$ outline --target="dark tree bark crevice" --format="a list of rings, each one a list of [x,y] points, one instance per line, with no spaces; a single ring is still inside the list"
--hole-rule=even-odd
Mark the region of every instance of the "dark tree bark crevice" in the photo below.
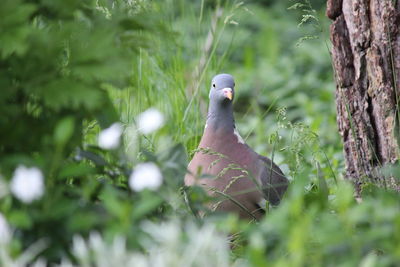
[[[375,138],[375,136],[379,136],[379,134],[377,133],[371,133],[374,137],[375,143],[371,145],[371,150],[374,151],[374,157],[372,163],[375,165],[382,166],[381,161],[382,163],[382,157],[381,159],[382,152],[380,148],[381,148],[381,143],[379,138]],[[370,121],[371,121],[371,129],[377,129],[378,125],[376,121],[376,117],[372,115],[372,114],[376,113],[374,110],[373,100],[374,99],[369,96],[367,98],[368,103],[368,107],[367,110],[368,114],[371,114]]]
[[[330,19],[334,20],[342,14],[342,10],[341,8],[342,4],[342,0],[328,0],[327,3],[327,9],[326,14]]]
[[[354,75],[353,56],[350,45],[346,23],[343,15],[340,15],[331,26],[331,40],[333,44],[332,51],[332,55],[333,63],[335,71],[335,77],[337,82],[342,89],[349,88],[353,85],[354,81]]]

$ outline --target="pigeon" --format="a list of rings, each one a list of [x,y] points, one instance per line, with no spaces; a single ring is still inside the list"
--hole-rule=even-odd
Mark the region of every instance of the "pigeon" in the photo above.
[[[233,101],[235,93],[234,89],[235,85],[234,78],[228,74],[218,74],[212,79],[209,97],[209,106],[206,124],[199,146],[188,166],[188,171],[184,180],[186,186],[202,186],[207,193],[215,199],[209,206],[212,211],[230,212],[235,213],[242,219],[258,220],[262,218],[265,213],[266,201],[274,206],[278,205],[288,187],[288,181],[278,166],[269,158],[259,155],[247,145],[236,129],[233,112]]]

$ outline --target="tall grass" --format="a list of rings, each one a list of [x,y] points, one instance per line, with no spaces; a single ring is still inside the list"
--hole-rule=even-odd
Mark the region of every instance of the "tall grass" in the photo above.
[[[307,169],[312,184],[319,184],[318,174],[325,173],[329,185],[335,184],[343,169],[343,164],[338,135],[331,129],[336,127],[333,103],[333,89],[332,76],[324,73],[330,69],[330,65],[325,46],[321,41],[309,40],[298,46],[298,41],[301,35],[295,27],[297,18],[289,19],[292,14],[276,12],[285,6],[279,3],[271,9],[264,9],[257,5],[245,5],[239,1],[226,1],[222,3],[208,4],[203,1],[197,4],[184,1],[170,1],[165,4],[156,4],[165,23],[174,33],[168,39],[152,36],[151,46],[148,50],[142,49],[134,65],[134,75],[130,86],[121,90],[110,90],[124,125],[135,124],[135,117],[149,107],[156,107],[162,111],[168,119],[164,128],[156,134],[139,137],[139,140],[127,139],[127,145],[136,142],[136,147],[131,154],[137,160],[141,157],[140,148],[153,152],[167,151],[173,143],[182,143],[190,157],[197,146],[203,131],[207,109],[209,82],[212,76],[220,72],[232,73],[236,77],[237,93],[234,105],[237,125],[239,130],[246,138],[246,142],[259,153],[270,157],[283,168],[286,176],[293,180]],[[324,16],[313,10],[313,20],[318,22],[319,28],[325,25],[323,19],[319,20],[316,16]],[[303,27],[307,29],[307,21],[303,21]],[[283,28],[288,30],[282,34]]]
[[[300,47],[296,48],[295,43],[300,35],[294,26],[297,20],[287,20],[292,14],[275,14],[283,5],[277,4],[274,10],[263,9],[256,5],[244,5],[239,1],[225,1],[214,5],[206,4],[202,1],[195,3],[184,1],[170,1],[164,4],[155,4],[165,24],[173,30],[173,34],[167,39],[153,36],[149,50],[142,49],[132,71],[136,73],[129,88],[110,91],[124,123],[128,125],[132,123],[137,115],[150,107],[157,107],[167,116],[167,123],[160,135],[167,133],[174,142],[182,142],[190,152],[196,148],[203,130],[208,102],[209,80],[216,74],[222,72],[232,73],[236,77],[237,94],[234,106],[239,130],[250,145],[263,155],[271,152],[267,137],[276,131],[275,111],[280,107],[286,107],[289,120],[303,121],[322,137],[321,143],[336,144],[333,153],[337,153],[340,149],[338,136],[328,129],[335,127],[335,118],[333,104],[331,76],[324,73],[329,71],[329,58],[318,56],[324,53],[324,46],[319,42],[306,42]],[[148,137],[157,140],[158,135]],[[278,161],[280,156],[278,148]],[[339,163],[336,159],[334,165]]]

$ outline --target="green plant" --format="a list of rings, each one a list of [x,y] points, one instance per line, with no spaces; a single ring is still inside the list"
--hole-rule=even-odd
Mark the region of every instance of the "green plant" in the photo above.
[[[115,201],[123,196],[129,196],[128,192],[117,189],[124,184],[125,172],[130,168],[117,151],[109,153],[96,147],[82,142],[89,137],[88,129],[97,132],[120,119],[107,92],[109,86],[116,88],[127,86],[131,72],[131,59],[136,57],[138,50],[147,45],[146,36],[149,32],[163,33],[163,27],[156,27],[157,21],[148,4],[142,5],[119,1],[111,3],[104,1],[4,1],[0,4],[1,26],[0,65],[0,103],[1,116],[0,123],[0,173],[7,181],[16,176],[16,170],[20,165],[33,166],[39,180],[44,177],[44,194],[41,199],[33,202],[14,197],[10,194],[3,196],[0,207],[18,236],[12,243],[13,254],[17,254],[37,240],[44,238],[46,242],[45,256],[52,261],[67,253],[73,233],[78,232],[86,235],[93,228],[102,229],[107,225],[112,233],[112,218],[117,217],[122,219],[126,211],[127,204],[120,202],[115,210]],[[104,201],[104,205],[97,204],[100,199]],[[25,173],[25,179],[33,179]],[[148,18],[154,18],[148,23]]]
[[[107,262],[129,264],[132,259],[150,265],[155,260],[165,261],[169,267],[184,262],[194,266],[288,266],[349,266],[360,265],[394,266],[399,260],[400,242],[399,195],[367,184],[360,204],[354,200],[352,187],[342,179],[343,161],[335,120],[332,73],[326,46],[318,38],[295,46],[302,34],[296,26],[298,20],[282,1],[266,1],[246,5],[238,1],[199,1],[171,0],[163,2],[137,1],[13,1],[7,0],[0,3],[0,112],[0,265],[51,264],[64,266],[77,265],[101,265]],[[280,207],[270,207],[264,220],[250,224],[239,220],[233,215],[210,213],[202,219],[195,214],[208,212],[204,204],[211,200],[200,187],[182,188],[189,155],[197,145],[203,130],[208,92],[208,78],[219,72],[230,72],[236,77],[237,94],[234,106],[238,128],[250,146],[260,153],[274,158],[293,182]],[[21,198],[11,189],[17,170],[33,173],[37,180],[45,183],[30,197]],[[161,111],[164,120],[153,132],[141,130],[140,116],[151,107]],[[157,173],[156,182],[132,185],[132,180],[143,166],[151,166]],[[111,126],[117,139],[105,146],[98,140]],[[327,27],[322,8],[314,8],[312,14],[322,28]],[[398,175],[394,167],[389,174]]]

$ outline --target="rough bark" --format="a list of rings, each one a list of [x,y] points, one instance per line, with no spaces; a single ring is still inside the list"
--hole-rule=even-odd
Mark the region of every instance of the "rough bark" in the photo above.
[[[332,43],[332,58],[335,71],[336,85],[337,124],[343,141],[346,164],[346,177],[355,181],[358,191],[365,178],[376,182],[388,183],[379,172],[382,166],[396,162],[399,158],[397,138],[398,134],[399,110],[400,78],[400,1],[390,0],[328,0],[326,14],[333,22],[330,29],[330,36]],[[390,185],[398,189],[394,177],[388,179]]]

